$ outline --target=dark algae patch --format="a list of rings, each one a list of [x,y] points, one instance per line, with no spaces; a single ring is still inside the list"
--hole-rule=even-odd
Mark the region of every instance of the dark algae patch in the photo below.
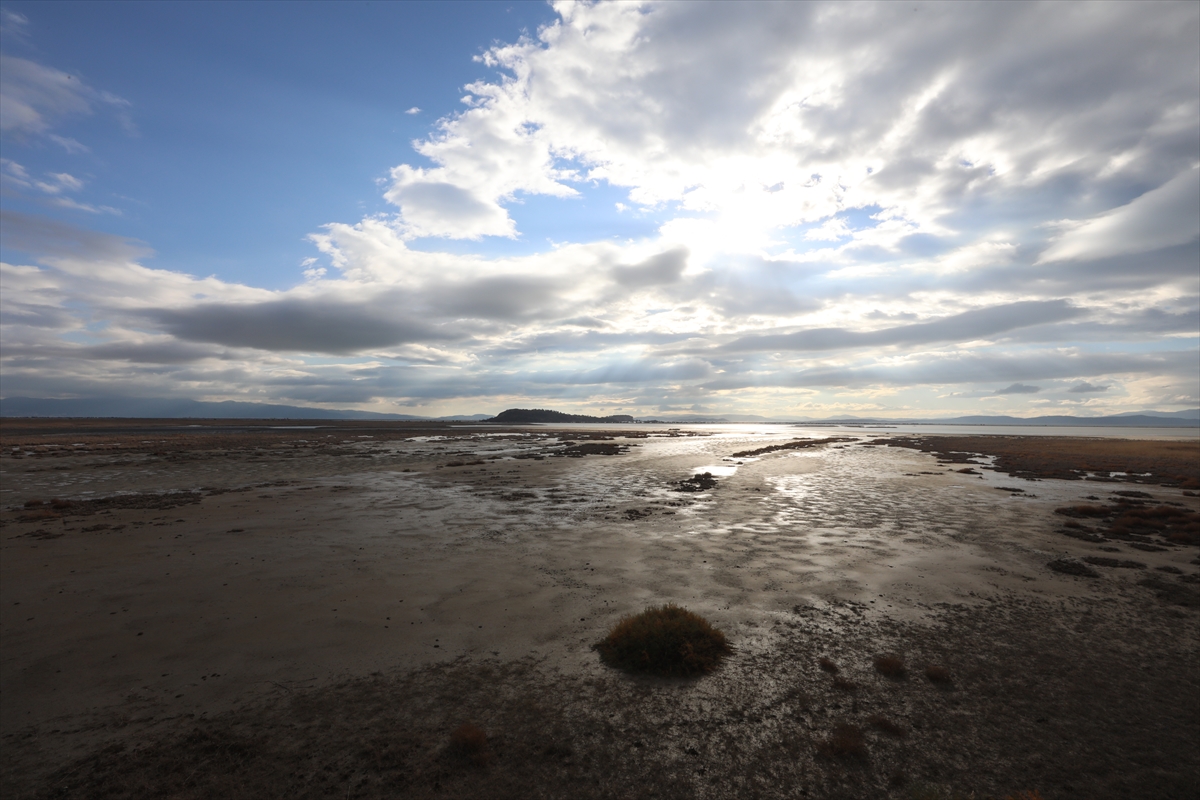
[[[1099,578],[1099,573],[1092,569],[1086,564],[1074,558],[1060,558],[1048,562],[1047,566],[1052,570],[1059,573],[1064,574],[1082,577],[1095,578]]]
[[[854,438],[850,437],[831,437],[823,439],[796,439],[789,442],[733,453],[731,457],[738,458],[755,457],[775,452],[790,450],[803,449],[844,442],[858,441]]]
[[[1051,478],[1112,482],[1139,483],[1191,489],[1200,489],[1200,439],[1191,441],[1133,440],[1106,438],[1017,436],[938,436],[916,437],[901,436],[875,440],[873,444],[907,448],[934,454],[945,461],[953,463],[969,463],[980,455],[994,456],[994,468],[1015,477],[1032,479]]]
[[[1082,520],[1092,521],[1101,528],[1085,531],[1094,535],[1100,533],[1110,538],[1150,544],[1148,537],[1158,536],[1174,545],[1200,545],[1200,513],[1176,505],[1122,497],[1110,504],[1087,503],[1057,508],[1054,513],[1072,519],[1065,525],[1084,532]]]
[[[725,657],[733,652],[724,634],[702,617],[673,604],[649,608],[639,614],[623,617],[595,647],[605,664],[627,671],[669,677],[691,677],[714,671]]]
[[[706,472],[678,482],[674,489],[676,491],[693,493],[709,491],[717,486],[717,480],[711,473]]]

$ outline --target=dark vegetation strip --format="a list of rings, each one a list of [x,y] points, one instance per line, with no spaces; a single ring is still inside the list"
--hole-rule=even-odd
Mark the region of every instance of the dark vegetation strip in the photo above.
[[[852,437],[830,437],[823,439],[796,439],[789,442],[767,446],[761,448],[734,453],[731,457],[738,458],[753,457],[769,453],[787,450],[803,449],[841,442],[858,441]]]
[[[995,456],[995,469],[1013,476],[1031,479],[1046,478],[1151,484],[1188,489],[1200,489],[1200,440],[1177,441],[1066,437],[974,436],[898,436],[874,440],[873,444],[907,448],[934,454],[950,463],[968,463],[979,455]]]

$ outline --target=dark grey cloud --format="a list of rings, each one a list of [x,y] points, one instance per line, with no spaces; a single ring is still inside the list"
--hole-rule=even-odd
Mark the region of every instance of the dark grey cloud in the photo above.
[[[1041,343],[1064,342],[1078,343],[1093,342],[1127,342],[1153,340],[1169,335],[1200,333],[1200,308],[1177,312],[1159,308],[1144,308],[1127,311],[1118,308],[1105,310],[1105,318],[1043,325],[1015,331],[1006,336],[1006,341],[1013,343],[1037,342]],[[1180,298],[1176,301],[1180,306],[1193,302],[1193,298]]]
[[[727,374],[699,385],[714,392],[759,387],[834,387],[946,385],[1055,380],[1125,374],[1154,375],[1177,377],[1194,375],[1200,352],[1191,349],[1182,351],[1162,351],[1143,353],[1068,353],[1053,351],[1013,354],[992,352],[931,355],[909,363],[890,365],[815,366],[808,369],[790,370],[776,368]]]
[[[275,351],[345,354],[406,343],[446,341],[454,337],[439,327],[401,315],[388,313],[379,298],[372,304],[323,299],[285,299],[259,303],[227,304],[208,303],[182,309],[154,309],[141,312],[142,316],[173,335],[185,340]]]
[[[614,280],[623,287],[633,289],[674,283],[678,281],[687,265],[688,249],[680,247],[657,254],[636,265],[614,267],[612,271]]]
[[[937,281],[916,279],[906,283],[897,281],[895,291],[915,291],[936,286],[940,290],[973,293],[1010,290],[1015,285],[1019,285],[1024,293],[1046,296],[1060,296],[1084,292],[1115,291],[1138,291],[1166,285],[1176,285],[1194,294],[1196,265],[1200,260],[1200,243],[1194,242],[1167,248],[1151,254],[1126,254],[1083,261],[1064,261],[1034,266],[1036,248],[1019,248],[1015,262],[983,267],[954,276],[941,277]],[[887,290],[886,282],[880,290]]]
[[[743,336],[721,347],[724,352],[795,351],[819,351],[865,347],[919,345],[943,342],[968,341],[995,336],[1020,328],[1062,321],[1086,313],[1064,300],[1024,301],[969,311],[927,322],[870,331],[856,331],[843,328],[808,329],[792,333]]]
[[[434,286],[412,300],[424,303],[435,314],[442,317],[479,319],[499,321],[521,321],[537,317],[554,316],[562,310],[558,295],[563,288],[556,280],[527,276],[493,276],[459,283]]]
[[[1101,393],[1106,391],[1111,387],[1095,385],[1085,381],[1071,387],[1067,391],[1070,393]]]
[[[125,263],[152,255],[153,251],[145,244],[131,239],[79,228],[53,219],[0,209],[0,243],[3,247],[23,252],[35,257],[80,259],[84,261]]]
[[[1033,394],[1041,391],[1041,387],[1027,384],[1017,383],[1013,383],[1006,387],[995,391],[994,394],[999,395],[1024,394]]]
[[[56,359],[96,363],[110,361],[140,364],[181,365],[212,358],[227,358],[228,354],[222,350],[205,345],[166,339],[152,342],[120,341],[95,345],[69,344],[56,339],[46,343],[19,342],[3,347],[6,360],[19,358]]]

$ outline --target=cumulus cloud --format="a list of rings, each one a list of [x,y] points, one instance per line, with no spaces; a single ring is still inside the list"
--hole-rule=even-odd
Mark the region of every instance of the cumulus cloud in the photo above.
[[[494,46],[480,57],[495,75],[466,87],[463,107],[413,146],[425,162],[395,165],[383,194],[396,213],[328,224],[310,237],[320,259],[303,262],[304,282],[280,291],[192,276],[150,257],[147,245],[33,216],[3,212],[5,247],[29,254],[33,263],[4,265],[5,391],[77,394],[120,385],[132,391],[231,397],[254,385],[268,400],[358,404],[383,411],[399,403],[467,413],[488,409],[454,403],[558,403],[579,407],[712,408],[721,413],[765,413],[859,404],[924,413],[936,397],[1028,403],[1042,386],[1066,386],[1089,402],[1116,403],[1107,387],[1120,384],[1122,400],[1143,407],[1160,397],[1195,398],[1200,285],[1196,283],[1200,114],[1200,10],[1193,4],[793,4],[560,3],[557,21],[519,42]],[[654,232],[633,240],[596,233],[541,249],[489,250],[488,237],[521,238],[517,205],[530,194],[564,199],[616,186],[630,217],[653,220]],[[121,105],[29,61],[12,73],[12,135],[46,138],[69,150],[77,141],[52,139],[57,121]],[[4,175],[45,200],[72,200],[74,172],[35,175],[6,161]]]
[[[897,5],[763,4],[750,11],[737,4],[561,3],[556,6],[561,18],[531,39],[490,49],[483,60],[507,71],[506,79],[469,85],[470,110],[442,121],[440,133],[416,147],[440,166],[430,172],[399,167],[392,196],[417,229],[433,235],[513,235],[501,203],[519,191],[564,196],[580,177],[628,187],[631,201],[650,206],[672,201],[712,215],[722,238],[739,237],[763,245],[777,227],[826,219],[839,210],[875,204],[933,234],[947,233],[944,219],[975,196],[1017,199],[1027,189],[1086,181],[1110,197],[1134,181],[1168,180],[1195,159],[1184,143],[1196,127],[1194,10],[1175,5],[1142,15],[1133,5],[963,5],[913,8]],[[456,185],[471,198],[464,219],[437,225],[419,217],[418,201],[403,202],[406,189],[421,182]],[[809,238],[841,237],[839,225],[828,222]],[[1021,41],[1019,56],[1007,43]]]

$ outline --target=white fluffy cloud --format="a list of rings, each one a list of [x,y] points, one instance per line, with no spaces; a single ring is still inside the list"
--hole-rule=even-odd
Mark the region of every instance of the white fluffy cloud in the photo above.
[[[813,413],[829,410],[978,411],[955,397],[987,397],[991,409],[1088,402],[1096,411],[1195,402],[1200,280],[1196,275],[1200,117],[1199,11],[1194,4],[563,3],[557,21],[529,39],[492,48],[483,57],[499,77],[467,86],[466,106],[413,146],[429,163],[396,165],[384,194],[396,215],[332,223],[310,237],[327,267],[305,262],[305,281],[282,292],[144,267],[145,252],[132,243],[24,217],[7,217],[4,234],[38,263],[4,266],[5,393],[80,394],[119,385],[144,393],[244,399],[247,384],[263,388],[265,400],[466,413],[528,402],[604,410],[707,408],[726,413]],[[656,219],[657,233],[629,242],[597,234],[521,256],[487,255],[487,237],[520,237],[514,203],[531,194],[569,201],[604,182],[627,193],[630,212]],[[45,131],[53,114],[85,113],[92,96],[47,91],[13,118],[30,134]],[[35,178],[9,170],[18,179],[68,192],[70,175]],[[26,72],[25,85],[55,86],[55,75]],[[478,240],[473,252],[443,239]]]
[[[1030,190],[1059,195],[1068,208],[1098,212],[1096,201],[1162,185],[1196,161],[1196,10],[1180,3],[1146,13],[1135,4],[854,4],[665,4],[561,2],[555,6],[562,18],[533,39],[491,49],[484,58],[508,75],[501,81],[469,85],[471,110],[442,121],[439,134],[416,147],[440,166],[432,170],[399,166],[388,198],[400,205],[413,234],[469,237],[515,233],[502,204],[521,192],[565,196],[583,181],[603,180],[628,189],[631,201],[650,206],[672,203],[707,216],[712,239],[764,247],[781,228],[822,220],[848,208],[877,206],[912,223],[903,233],[952,231],[965,202],[1016,203]],[[677,238],[696,249],[694,225],[678,224]],[[1065,182],[1091,184],[1083,191],[1057,188]]]

